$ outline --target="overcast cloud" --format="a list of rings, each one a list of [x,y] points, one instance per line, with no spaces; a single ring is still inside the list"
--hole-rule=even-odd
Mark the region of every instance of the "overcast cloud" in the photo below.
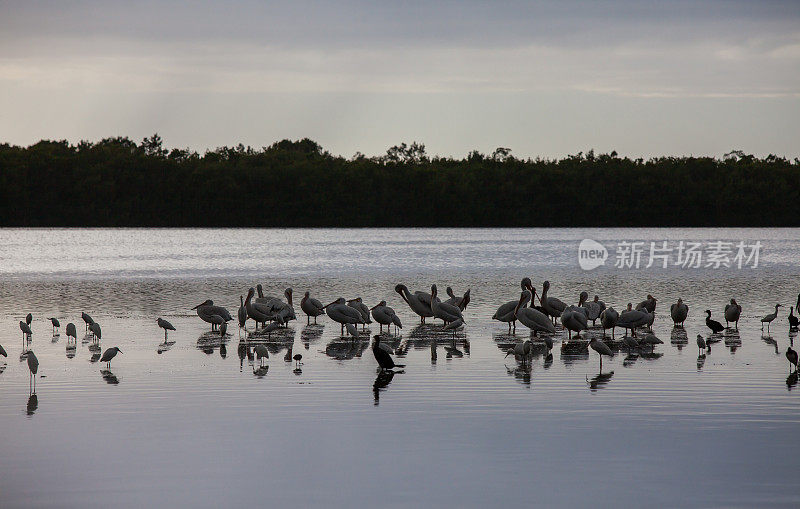
[[[240,142],[258,147],[283,138],[312,137],[331,152],[348,156],[358,151],[377,155],[399,141],[423,141],[431,153],[462,156],[472,149],[490,151],[497,146],[511,147],[518,156],[558,156],[592,148],[637,156],[669,154],[721,154],[734,148],[761,154],[800,156],[800,2],[595,2],[299,2],[0,2],[0,141],[26,145],[42,138],[76,140],[127,134],[137,140],[158,130],[169,145],[201,149]]]

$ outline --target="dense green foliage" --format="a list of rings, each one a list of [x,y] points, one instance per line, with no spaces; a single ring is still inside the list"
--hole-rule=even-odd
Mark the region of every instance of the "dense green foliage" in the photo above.
[[[472,151],[464,160],[426,156],[423,144],[393,146],[385,156],[369,158],[357,153],[352,159],[332,156],[311,140],[281,141],[258,150],[243,146],[219,148],[201,155],[187,150],[165,150],[157,134],[138,144],[127,138],[113,138],[94,143],[40,142],[27,148],[0,144],[0,226],[272,226],[277,227],[366,226],[800,226],[800,161],[771,156],[761,159],[737,151],[723,158],[663,157],[646,160],[617,157],[616,153],[597,155],[592,151],[555,160],[524,160],[513,157],[508,149],[498,148],[491,156]]]

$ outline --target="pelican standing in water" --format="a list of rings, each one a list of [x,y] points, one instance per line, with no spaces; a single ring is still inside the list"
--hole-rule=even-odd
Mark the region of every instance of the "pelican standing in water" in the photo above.
[[[440,301],[437,296],[437,287],[434,283],[431,287],[431,309],[435,318],[442,319],[445,324],[460,320],[464,321],[464,320],[460,307]]]
[[[516,318],[525,326],[532,330],[534,337],[539,331],[544,332],[555,333],[555,328],[549,318],[543,313],[532,307],[524,307],[522,305],[532,299],[530,291],[526,289],[521,295],[514,312]]]
[[[790,330],[797,329],[800,322],[800,320],[798,320],[798,317],[793,314],[793,311],[794,307],[790,305],[790,313],[788,317],[787,318],[789,322],[790,326]],[[798,310],[799,312],[800,314],[800,310]]]
[[[412,294],[404,284],[397,284],[395,290],[416,314],[420,316],[422,325],[425,323],[425,318],[434,316],[431,307],[431,302],[430,295],[418,291]]]
[[[365,330],[367,324],[371,324],[372,322],[370,315],[370,310],[362,301],[361,297],[357,297],[346,302],[348,306],[359,311],[363,319],[362,326],[362,330]]]
[[[600,306],[599,300],[591,301],[587,301],[588,297],[588,293],[584,291],[580,293],[580,302],[582,302],[582,307],[586,309],[587,320],[592,320],[594,326],[596,322],[604,308]],[[594,297],[597,299],[597,296]]]
[[[767,332],[769,332],[769,326],[772,321],[776,319],[778,312],[778,308],[782,306],[780,304],[776,304],[774,313],[769,314],[764,316],[761,320],[762,326],[762,331],[765,322],[767,325]]]
[[[731,299],[729,304],[725,305],[724,314],[726,322],[726,327],[728,327],[729,322],[734,322],[737,330],[738,330],[738,323],[742,308],[736,301],[735,299]]]
[[[392,308],[388,307],[386,301],[382,300],[370,310],[375,321],[379,323],[379,332],[382,332],[382,328],[385,324],[388,330],[393,323],[397,326],[399,319]],[[402,330],[402,324],[398,325]]]
[[[670,311],[671,317],[675,326],[679,325],[683,327],[686,318],[688,314],[688,306],[683,302],[681,298],[678,298],[677,303],[670,305]]]
[[[345,299],[341,297],[323,307],[329,317],[341,325],[340,331],[343,336],[344,330],[346,324],[353,326],[364,322],[362,315],[358,310],[346,305]],[[356,338],[357,334],[353,334],[348,327],[348,331]]]
[[[547,294],[550,288],[550,281],[544,281],[542,293],[540,299],[541,304],[548,316],[552,317],[555,324],[555,318],[559,318],[567,306],[563,301],[554,297],[549,297]]]
[[[316,324],[316,318],[325,313],[324,307],[318,299],[310,297],[310,292],[306,291],[303,298],[301,299],[300,306],[302,311],[307,314],[307,324],[310,324],[310,318],[313,317]]]
[[[176,330],[174,326],[169,322],[159,317],[157,320],[157,324],[160,328],[164,329],[165,337],[165,344],[167,341],[167,335],[169,330]]]
[[[627,330],[631,330],[632,337],[636,337],[636,328],[643,327],[649,322],[651,322],[652,314],[647,312],[645,308],[641,310],[629,310],[622,313],[618,319],[616,325]]]
[[[615,328],[618,322],[619,318],[619,313],[612,307],[608,307],[602,311],[600,316],[601,324],[603,330],[604,336],[607,329],[612,329],[612,339],[616,338],[615,337]]]
[[[82,318],[85,323],[85,330],[88,331],[90,325],[95,322],[94,321],[93,319],[88,313],[82,312],[82,315],[81,313]]]
[[[699,351],[699,355],[701,355],[703,350],[707,349],[707,345],[705,340],[702,335],[698,334],[696,340]]]
[[[456,306],[463,311],[465,310],[470,301],[470,288],[464,293],[463,297],[457,297],[450,286],[446,287],[446,292],[449,297],[445,302]]]
[[[272,317],[265,308],[265,306],[254,302],[252,300],[255,293],[255,289],[251,287],[248,291],[244,304],[248,317],[252,319],[256,322],[256,329],[258,323],[265,323],[270,320]]]
[[[581,331],[589,329],[587,320],[586,309],[581,306],[567,306],[562,312],[560,318],[562,325],[568,332],[568,339],[572,339],[571,335],[574,331],[576,334],[576,338],[580,338]]]
[[[212,325],[212,332],[219,324],[219,318],[211,318],[216,315],[224,321],[232,321],[233,319],[228,310],[221,306],[215,306],[213,300],[208,299],[205,301],[192,308],[192,309],[196,310],[198,316],[204,321]]]
[[[60,327],[60,323],[58,319],[53,317],[49,318],[48,319],[50,320],[53,327],[53,334],[54,336],[58,334],[58,330]]]
[[[795,367],[795,371],[797,371],[798,363],[798,353],[789,346],[785,354],[785,355],[790,364],[790,374],[793,365]]]
[[[499,306],[492,318],[493,320],[497,320],[508,324],[508,329],[509,335],[512,331],[512,324],[514,332],[516,327],[516,308],[525,308],[528,304],[527,300],[518,306],[519,300],[511,300]],[[522,292],[521,297],[526,296],[529,301],[535,293],[531,291],[532,287],[531,281],[527,276],[521,280],[520,285]]]

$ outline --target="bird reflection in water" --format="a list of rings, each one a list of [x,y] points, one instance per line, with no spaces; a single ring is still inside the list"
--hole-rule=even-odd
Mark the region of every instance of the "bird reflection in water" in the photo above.
[[[437,352],[437,342],[433,341],[432,341],[430,346],[431,354],[431,364],[434,365],[436,364],[438,355]]]
[[[688,345],[688,336],[685,328],[678,326],[674,326],[670,337],[670,341],[672,345],[677,347],[678,351],[681,351],[684,346]]]
[[[460,350],[457,347],[455,338],[454,338],[449,346],[445,345],[444,348],[446,352],[446,359],[450,359],[454,357],[458,358],[462,358],[465,354]]]
[[[109,384],[113,385],[117,385],[120,381],[116,375],[111,371],[107,369],[101,371],[101,375],[104,381]]]
[[[220,336],[219,332],[215,331],[205,332],[198,337],[196,344],[196,348],[208,355],[212,355],[216,349],[227,343],[227,336]]]
[[[94,352],[93,351],[90,358],[90,362],[93,363],[100,361],[101,353],[98,348],[98,350]]]
[[[729,348],[731,354],[735,353],[738,348],[742,346],[742,342],[738,330],[733,329],[727,329],[724,334],[724,343],[727,348]],[[776,347],[776,353],[777,351],[777,345]]]
[[[243,372],[243,368],[244,360],[248,355],[248,349],[246,341],[240,340],[237,346],[237,354],[239,358],[240,362],[240,373]]]
[[[324,325],[319,324],[311,324],[303,328],[301,332],[300,340],[306,350],[309,350],[310,344],[319,340],[322,336],[324,328]]]
[[[634,365],[639,358],[639,354],[636,352],[630,352],[623,360],[623,367],[630,367]]]
[[[797,386],[798,380],[798,375],[797,371],[793,371],[793,372],[789,374],[786,380],[787,390],[790,391],[795,387]]]
[[[223,358],[223,359],[227,357],[227,347],[225,343],[222,343],[220,346],[219,350],[221,358]]]
[[[38,408],[38,397],[36,393],[30,393],[26,408],[26,415],[31,416],[35,413]]]
[[[520,363],[512,368],[506,365],[507,374],[515,379],[515,380],[528,387],[530,387],[532,379],[532,363]]]
[[[600,373],[596,375],[590,380],[587,375],[586,380],[591,392],[595,392],[599,389],[605,387],[614,375],[613,371],[604,373]]]
[[[777,355],[780,355],[780,352],[778,348],[778,344],[777,341],[770,336],[764,336],[762,335],[761,339],[766,343],[774,347],[774,350]],[[741,340],[740,343],[741,345]]]
[[[381,392],[385,391],[389,384],[390,384],[396,373],[402,373],[402,371],[387,370],[379,369],[377,376],[373,385],[374,405],[378,406]]]
[[[369,340],[356,339],[344,336],[333,340],[326,346],[325,354],[334,359],[342,361],[345,360],[350,360],[356,357],[361,357],[362,353],[369,345]]]
[[[698,354],[697,363],[697,369],[698,371],[702,371],[702,369],[704,366],[706,359],[706,355],[707,354],[703,353],[699,355]]]
[[[548,351],[547,354],[544,359],[543,363],[543,367],[545,370],[549,369],[552,365],[553,363],[554,357],[551,351]]]
[[[157,348],[157,352],[159,355],[170,350],[171,348],[175,343],[174,341],[169,342],[165,341],[165,342],[160,343]]]
[[[267,374],[269,370],[269,366],[268,364],[264,364],[257,367],[254,364],[253,369],[253,374],[258,378],[262,378]]]
[[[76,355],[77,351],[77,347],[75,343],[72,343],[68,342],[65,349],[66,353],[66,357],[69,359],[73,359]]]

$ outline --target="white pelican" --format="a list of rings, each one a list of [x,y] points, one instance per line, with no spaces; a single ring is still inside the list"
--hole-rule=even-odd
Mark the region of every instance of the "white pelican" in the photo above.
[[[209,299],[191,309],[196,309],[197,315],[204,321],[212,324],[212,329],[213,331],[218,324],[211,320],[212,315],[218,315],[224,321],[231,321],[233,319],[228,310],[221,306],[215,306],[212,299]]]
[[[636,310],[641,310],[646,309],[648,313],[653,313],[655,310],[657,302],[657,299],[650,294],[648,294],[646,300],[641,302],[636,306]]]
[[[647,313],[646,310],[627,310],[620,315],[616,325],[627,330],[630,329],[634,337],[636,337],[636,328],[645,326],[652,319],[653,315],[652,313]]]
[[[252,300],[255,293],[255,289],[251,287],[248,291],[247,297],[244,304],[248,317],[254,320],[256,324],[261,323],[263,324],[272,319],[272,317],[264,306],[254,302]],[[205,321],[212,323],[212,331],[213,329],[213,322],[210,321],[210,317],[199,314],[201,308],[198,308],[198,315]]]
[[[526,290],[522,292],[514,312],[516,318],[521,323],[532,330],[535,336],[539,331],[544,332],[555,333],[555,328],[549,318],[543,313],[532,307],[524,307],[525,303],[532,299],[530,291]]]
[[[776,318],[778,313],[778,308],[782,306],[780,304],[776,304],[775,307],[775,312],[764,316],[761,320],[762,326],[762,331],[763,329],[763,324],[766,323],[767,325],[767,332],[769,332],[769,326],[772,321]]]
[[[449,286],[446,288],[446,292],[449,297],[445,302],[456,306],[463,311],[465,310],[470,301],[470,288],[464,293],[463,297],[458,297],[454,295],[453,289]]]
[[[547,295],[550,285],[549,281],[544,281],[543,286],[543,290],[539,300],[547,315],[551,316],[553,319],[558,318],[567,306],[564,302],[554,297],[550,297]]]
[[[619,317],[619,313],[612,307],[608,307],[602,311],[600,316],[601,324],[604,335],[606,330],[610,328],[612,331],[612,340],[615,336],[615,328],[617,324]]]
[[[671,317],[675,325],[683,326],[686,318],[688,314],[688,306],[683,302],[681,298],[678,298],[677,302],[671,305],[670,309]]]
[[[512,325],[515,332],[516,324],[516,310],[519,300],[511,300],[499,306],[492,319],[500,321],[509,324],[509,334],[512,330]],[[526,294],[529,301],[535,293],[535,291],[531,292],[532,284],[530,279],[526,277],[521,280],[520,285],[522,292],[521,298]],[[527,306],[528,302],[526,301],[519,307],[524,308]]]
[[[725,305],[724,314],[726,321],[726,328],[729,322],[734,322],[737,330],[738,328],[738,323],[742,308],[738,304],[735,299],[731,299],[729,304]]]
[[[573,331],[576,332],[576,338],[580,338],[580,332],[588,329],[587,317],[585,308],[577,306],[568,306],[561,312],[560,319],[563,327],[568,330],[568,339],[572,339],[571,335]]]
[[[366,329],[366,324],[371,324],[372,320],[370,318],[370,310],[362,301],[361,297],[357,297],[347,301],[347,305],[357,310],[361,315],[364,321],[362,323],[362,330]]]
[[[324,308],[320,301],[314,298],[310,297],[310,292],[306,291],[303,298],[301,300],[300,306],[302,311],[307,314],[307,324],[310,324],[310,318],[314,316],[316,324],[316,317],[325,313]]]
[[[459,319],[464,320],[460,307],[440,301],[437,296],[437,287],[434,283],[431,287],[431,309],[435,318],[442,319],[445,324],[455,321]]]
[[[393,324],[400,327],[402,330],[402,324],[392,308],[388,307],[386,301],[383,300],[371,309],[372,316],[379,324],[380,328],[380,332],[382,332],[382,328],[385,324],[388,328]]]
[[[594,326],[598,318],[603,310],[598,300],[592,301],[587,301],[588,297],[588,293],[584,291],[580,293],[580,301],[587,312],[587,316],[588,320],[592,320]],[[594,297],[597,299],[597,296]]]
[[[341,332],[343,335],[345,324],[359,324],[364,322],[363,318],[360,312],[347,305],[345,299],[341,297],[323,307],[329,317],[341,325]]]
[[[421,323],[425,323],[425,317],[433,317],[433,311],[431,310],[430,295],[418,291],[412,294],[404,284],[397,284],[395,290],[403,299],[415,313],[421,317]]]

